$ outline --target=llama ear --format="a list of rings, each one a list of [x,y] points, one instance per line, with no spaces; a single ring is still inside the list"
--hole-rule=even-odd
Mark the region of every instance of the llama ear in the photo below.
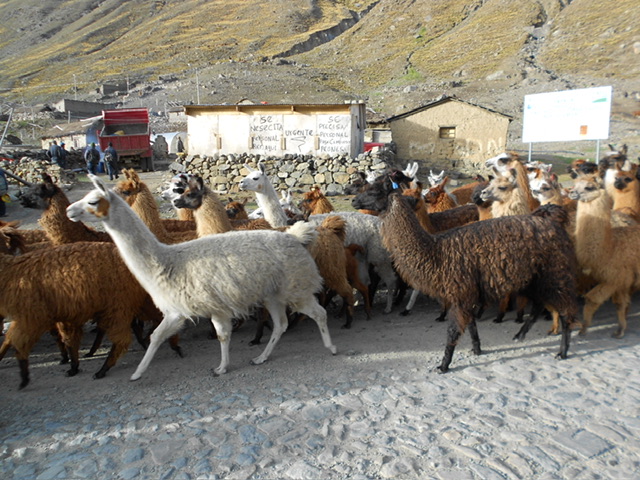
[[[96,175],[90,174],[89,172],[88,176],[89,178],[97,189],[101,191],[104,195],[108,195],[108,190],[106,184]]]
[[[254,169],[252,169],[249,165],[245,163],[244,165],[243,163],[244,168],[250,173],[254,171]]]
[[[266,168],[264,164],[263,163],[259,163],[258,166],[261,173],[266,175]]]

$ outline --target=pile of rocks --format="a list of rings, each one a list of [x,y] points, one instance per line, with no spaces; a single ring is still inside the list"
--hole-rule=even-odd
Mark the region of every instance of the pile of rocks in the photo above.
[[[3,153],[3,160],[0,161],[0,168],[30,183],[37,183],[41,181],[42,177],[42,173],[47,173],[55,183],[63,186],[70,187],[77,181],[76,176],[77,171],[84,166],[84,162],[82,158],[81,152],[70,152],[67,158],[67,169],[62,169],[57,165],[50,162],[44,150],[39,150],[35,151],[24,151],[7,153]],[[16,183],[16,181],[7,176],[10,183]]]
[[[356,172],[372,172],[377,175],[395,164],[395,155],[391,149],[378,149],[380,150],[366,152],[353,159],[346,155],[331,156],[293,155],[289,154],[282,157],[261,156],[253,154],[223,155],[215,155],[211,157],[188,156],[171,164],[170,169],[175,172],[184,172],[200,176],[211,185],[211,188],[221,193],[236,193],[239,189],[239,182],[248,173],[243,168],[245,164],[256,169],[258,163],[264,164],[276,191],[288,190],[297,191],[305,191],[317,184],[326,195],[341,195],[345,193],[345,188],[359,177]]]

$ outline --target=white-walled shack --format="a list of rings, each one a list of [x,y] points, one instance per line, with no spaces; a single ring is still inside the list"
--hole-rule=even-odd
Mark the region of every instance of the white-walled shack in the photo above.
[[[331,155],[346,154],[353,158],[363,152],[366,123],[364,103],[334,104],[275,105],[267,104],[207,105],[190,105],[184,107],[187,118],[188,142],[189,155],[239,154],[246,153],[273,156],[281,156],[286,154],[309,155]]]
[[[463,101],[454,97],[445,96],[433,102],[387,119],[397,150],[397,158],[404,160],[411,160],[442,167],[453,167],[472,171],[487,159],[504,151],[506,147],[508,127],[511,117],[492,110]]]

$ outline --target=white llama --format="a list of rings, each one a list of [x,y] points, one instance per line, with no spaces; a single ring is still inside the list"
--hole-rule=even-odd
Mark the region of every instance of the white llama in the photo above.
[[[274,228],[280,227],[288,225],[288,218],[281,204],[274,187],[266,174],[264,164],[258,163],[259,170],[255,170],[245,164],[244,167],[250,172],[240,183],[240,189],[254,191],[256,196],[256,201],[262,212],[266,221]]]
[[[331,340],[326,321],[326,312],[318,303],[314,294],[321,290],[322,280],[314,262],[304,245],[315,241],[315,229],[303,223],[296,224],[286,233],[268,230],[233,232],[210,236],[178,244],[168,245],[160,243],[128,205],[96,176],[90,175],[96,189],[68,207],[67,214],[72,221],[102,222],[106,231],[110,233],[126,265],[149,294],[164,316],[163,320],[152,334],[150,346],[130,380],[138,380],[149,365],[158,347],[165,339],[179,331],[187,318],[211,318],[221,345],[221,363],[214,373],[225,374],[229,363],[229,343],[232,327],[231,319],[250,314],[251,308],[263,304],[270,314],[274,325],[272,335],[262,354],[252,360],[252,364],[260,364],[266,361],[287,326],[286,306],[308,316],[317,322],[325,346],[335,355],[336,349]]]

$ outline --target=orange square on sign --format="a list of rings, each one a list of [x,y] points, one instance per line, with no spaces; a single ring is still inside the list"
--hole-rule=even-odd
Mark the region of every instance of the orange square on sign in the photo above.
[[[587,135],[588,127],[587,125],[581,125],[580,128],[580,135]]]

